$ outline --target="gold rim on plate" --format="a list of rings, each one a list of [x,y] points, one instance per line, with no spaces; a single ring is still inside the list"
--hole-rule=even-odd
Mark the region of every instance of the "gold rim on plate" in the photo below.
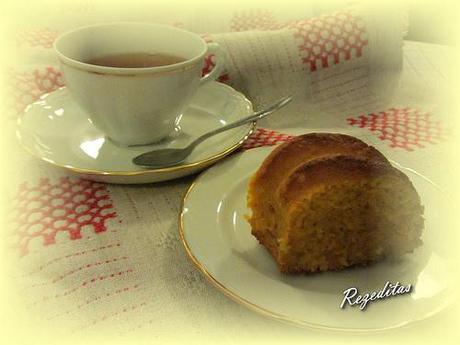
[[[191,184],[187,189],[182,199],[178,219],[179,237],[188,257],[197,270],[201,272],[208,281],[225,295],[231,299],[257,313],[288,324],[304,328],[327,332],[343,332],[360,334],[367,333],[379,333],[403,327],[424,321],[431,318],[448,307],[447,303],[437,308],[422,318],[402,322],[398,324],[386,327],[378,328],[351,328],[331,327],[304,321],[270,311],[262,307],[243,298],[218,281],[194,255],[185,237],[184,230],[184,216],[185,204],[188,197],[206,172],[200,174]]]
[[[196,168],[205,167],[228,155],[238,149],[251,134],[254,133],[256,126],[256,121],[252,122],[246,134],[235,144],[221,152],[196,162],[176,166],[154,169],[148,169],[136,171],[115,171],[113,172],[80,168],[69,165],[58,163],[51,159],[41,156],[37,154],[23,143],[19,129],[21,124],[22,116],[18,118],[16,125],[16,136],[20,144],[28,153],[37,158],[59,168],[66,169],[76,173],[100,176],[138,176],[150,174],[161,173],[176,172],[186,170],[192,168]],[[254,110],[252,102],[243,94],[239,92],[227,85],[222,83],[217,83],[222,87],[226,88],[240,95],[245,103],[250,106],[250,111],[253,112]],[[66,87],[61,87],[56,90],[63,90]],[[48,95],[56,91],[54,91],[40,96]]]

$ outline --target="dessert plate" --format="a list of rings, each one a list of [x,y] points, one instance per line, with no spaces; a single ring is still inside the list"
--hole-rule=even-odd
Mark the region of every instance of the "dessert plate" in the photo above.
[[[246,204],[246,192],[249,179],[273,148],[259,148],[235,155],[212,167],[198,177],[185,195],[180,216],[180,236],[186,251],[194,264],[214,285],[228,296],[249,308],[271,317],[303,326],[325,329],[360,331],[373,331],[398,327],[422,320],[440,311],[453,301],[452,273],[449,246],[441,241],[452,234],[444,211],[448,209],[443,195],[435,185],[421,175],[402,169],[409,177],[420,195],[425,208],[426,223],[423,238],[424,244],[413,252],[397,260],[386,260],[370,266],[316,274],[286,275],[279,272],[273,259],[251,234],[245,215],[249,214]],[[411,293],[370,302],[363,311],[357,306],[340,308],[344,290],[354,287],[362,294],[383,289],[386,283],[412,285]]]
[[[255,124],[248,124],[217,135],[200,144],[182,164],[172,167],[157,169],[146,169],[135,165],[130,161],[139,154],[156,149],[185,147],[197,137],[213,129],[247,116],[253,112],[252,104],[245,96],[226,85],[216,82],[209,82],[200,87],[188,107],[176,122],[175,132],[168,138],[156,144],[141,146],[124,147],[115,144],[94,126],[86,114],[74,103],[65,87],[41,96],[39,100],[28,106],[18,122],[17,137],[24,148],[33,155],[58,167],[66,169],[87,179],[103,182],[128,184],[158,182],[172,179],[198,172],[237,149],[252,132]]]

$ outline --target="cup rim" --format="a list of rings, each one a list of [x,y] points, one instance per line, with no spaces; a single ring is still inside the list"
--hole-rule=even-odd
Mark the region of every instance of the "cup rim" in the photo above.
[[[180,71],[194,67],[203,57],[207,53],[208,46],[205,40],[199,35],[190,31],[177,28],[169,25],[145,22],[124,22],[111,22],[88,25],[69,30],[59,35],[53,43],[53,48],[60,62],[85,71],[102,74],[134,75],[151,74],[166,72]],[[113,25],[149,26],[166,28],[170,30],[183,33],[200,40],[203,44],[203,48],[201,52],[193,58],[177,63],[164,66],[146,67],[137,67],[133,68],[127,67],[113,67],[90,64],[68,57],[58,49],[58,43],[70,35],[78,31],[94,27],[115,26]]]

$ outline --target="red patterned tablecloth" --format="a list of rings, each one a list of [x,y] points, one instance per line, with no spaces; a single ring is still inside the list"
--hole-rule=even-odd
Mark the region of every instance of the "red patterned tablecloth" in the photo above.
[[[37,327],[76,337],[108,333],[153,337],[159,342],[193,339],[212,342],[231,343],[235,332],[241,337],[250,337],[254,329],[274,337],[285,334],[286,326],[253,314],[227,299],[207,284],[186,258],[178,236],[177,217],[182,195],[194,177],[158,184],[131,187],[101,184],[80,179],[36,160],[17,149],[8,170],[11,178],[8,188],[11,199],[9,211],[10,231],[7,236],[12,283],[28,315],[39,320]],[[451,139],[450,119],[444,108],[440,85],[447,84],[449,48],[406,41],[403,49],[402,30],[395,30],[396,23],[390,14],[386,21],[367,16],[353,8],[300,20],[266,9],[234,12],[216,29],[205,30],[193,21],[181,19],[169,23],[203,33],[206,40],[217,42],[226,50],[228,63],[220,80],[243,92],[260,108],[287,91],[297,96],[293,105],[264,122],[243,146],[242,150],[276,144],[290,139],[295,135],[315,130],[347,132],[374,145],[392,159],[436,179],[440,176],[432,167],[445,150]],[[8,103],[4,106],[12,140],[14,123],[27,104],[65,84],[51,51],[52,43],[63,28],[29,27],[18,31],[17,44],[21,52],[29,57],[26,63],[10,65],[8,73]],[[213,56],[207,56],[204,74],[213,67]],[[289,328],[290,335],[302,340],[306,334]],[[319,339],[317,335],[309,335],[310,339]]]

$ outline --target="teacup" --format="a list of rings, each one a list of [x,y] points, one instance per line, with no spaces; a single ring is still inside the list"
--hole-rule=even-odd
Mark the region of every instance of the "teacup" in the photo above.
[[[93,124],[114,142],[124,145],[142,145],[156,142],[168,136],[174,129],[176,120],[184,110],[197,88],[205,82],[216,79],[222,70],[223,56],[217,44],[205,42],[199,35],[170,26],[146,23],[110,23],[83,27],[62,34],[53,44],[60,62],[66,84],[72,97],[81,108],[86,111]],[[114,67],[92,64],[87,62],[101,57],[119,54],[137,54],[139,53],[166,54],[182,58],[180,62],[166,65],[149,67]],[[215,54],[217,59],[216,65],[208,75],[201,77],[205,54]]]

